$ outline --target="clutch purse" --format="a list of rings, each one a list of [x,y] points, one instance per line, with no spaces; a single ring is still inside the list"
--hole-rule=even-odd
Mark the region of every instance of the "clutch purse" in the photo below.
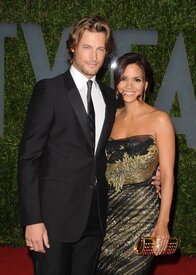
[[[134,246],[134,250],[135,254],[140,255],[156,255],[155,251],[156,245],[156,238],[148,237],[139,237],[135,242]],[[170,255],[175,253],[177,248],[178,243],[177,238],[173,238],[175,237],[169,239],[165,252],[163,250],[161,254],[158,255]]]

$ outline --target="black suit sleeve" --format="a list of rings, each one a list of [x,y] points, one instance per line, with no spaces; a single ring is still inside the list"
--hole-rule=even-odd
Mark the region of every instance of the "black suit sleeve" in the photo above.
[[[40,205],[39,180],[39,170],[40,162],[50,131],[51,126],[53,121],[54,103],[52,96],[52,90],[47,86],[47,81],[43,80],[36,84],[36,85],[29,104],[26,116],[22,138],[19,151],[19,186],[20,198],[21,216],[23,225],[33,224],[42,222],[42,215]]]

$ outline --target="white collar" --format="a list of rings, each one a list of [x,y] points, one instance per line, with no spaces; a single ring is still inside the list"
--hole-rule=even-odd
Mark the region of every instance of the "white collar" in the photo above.
[[[70,71],[70,72],[78,89],[81,89],[85,84],[86,86],[86,83],[89,79],[86,77],[72,65],[71,64]],[[94,83],[95,81],[96,76],[94,76],[91,79]]]

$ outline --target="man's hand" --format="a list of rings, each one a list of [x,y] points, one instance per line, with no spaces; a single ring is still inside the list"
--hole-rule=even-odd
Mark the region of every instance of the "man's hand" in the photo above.
[[[48,248],[50,248],[49,243],[47,231],[45,227],[44,223],[37,223],[39,224],[34,224],[26,226],[26,230],[25,234],[26,244],[29,248],[31,250],[33,250],[37,252],[45,253],[45,247]]]
[[[155,186],[156,190],[156,194],[157,192],[158,194],[161,199],[161,178],[160,176],[161,174],[159,165],[156,171],[156,175],[152,177],[152,181],[151,184]]]

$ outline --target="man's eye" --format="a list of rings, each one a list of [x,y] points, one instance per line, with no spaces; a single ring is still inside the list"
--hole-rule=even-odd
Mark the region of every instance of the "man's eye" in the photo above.
[[[102,52],[105,52],[105,50],[106,49],[102,48],[97,49]]]

